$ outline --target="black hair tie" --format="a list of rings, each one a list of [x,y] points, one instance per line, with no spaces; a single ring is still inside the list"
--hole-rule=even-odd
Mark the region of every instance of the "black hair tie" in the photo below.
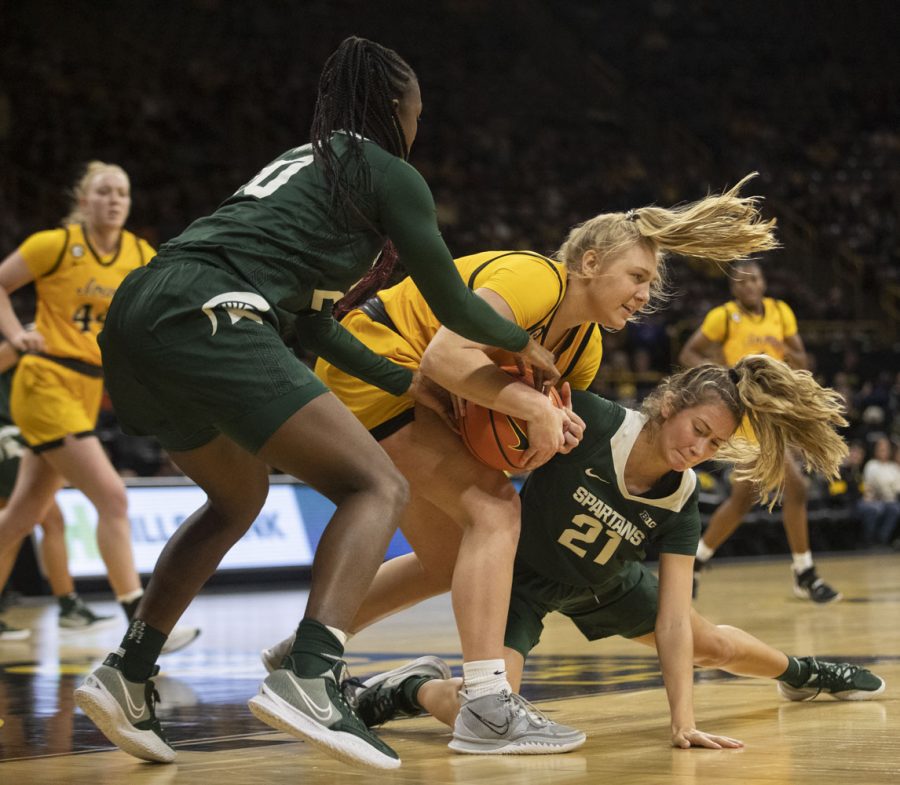
[[[734,368],[730,368],[728,371],[729,378],[736,387],[740,378],[740,374]]]

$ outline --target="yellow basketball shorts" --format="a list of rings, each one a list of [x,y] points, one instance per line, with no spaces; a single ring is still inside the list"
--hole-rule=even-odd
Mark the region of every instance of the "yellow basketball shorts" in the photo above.
[[[362,423],[370,431],[414,407],[414,401],[407,395],[395,396],[346,373],[320,358],[315,367],[316,374]],[[421,357],[404,337],[385,325],[374,321],[362,311],[353,310],[341,321],[342,325],[371,350],[412,371],[418,370]]]
[[[20,360],[14,375],[10,398],[10,414],[25,441],[32,450],[38,452],[58,446],[67,435],[83,436],[93,433],[99,412],[103,393],[103,380],[80,373],[43,358],[27,354]]]

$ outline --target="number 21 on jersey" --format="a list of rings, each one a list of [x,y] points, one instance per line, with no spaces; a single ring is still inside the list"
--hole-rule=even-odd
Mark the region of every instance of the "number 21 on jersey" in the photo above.
[[[558,539],[559,543],[583,559],[588,555],[588,550],[575,543],[590,545],[595,543],[601,534],[605,534],[608,539],[593,560],[596,564],[602,565],[606,564],[612,556],[622,539],[621,535],[614,531],[605,528],[600,521],[586,514],[581,513],[574,516],[571,522],[578,528],[569,528],[563,531]]]

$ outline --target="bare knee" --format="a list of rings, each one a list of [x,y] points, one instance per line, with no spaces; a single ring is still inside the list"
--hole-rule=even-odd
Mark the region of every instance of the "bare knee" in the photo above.
[[[474,528],[481,532],[508,536],[518,540],[521,517],[521,503],[519,497],[511,483],[505,480],[501,486],[485,490],[480,488],[471,494],[471,498],[464,498],[462,504],[464,526]]]
[[[385,510],[386,519],[397,522],[410,499],[410,490],[408,481],[392,464],[389,469],[368,478],[366,485],[362,492],[371,495],[375,503]]]
[[[98,514],[100,520],[126,521],[128,516],[128,502],[126,489],[120,482],[103,489],[101,496],[97,499],[95,504]]]
[[[242,477],[239,486],[207,490],[209,508],[215,513],[220,525],[244,531],[257,519],[268,497],[269,487],[268,475],[262,472],[248,477]]]
[[[694,661],[697,666],[724,669],[732,661],[735,655],[735,648],[732,642],[724,632],[729,629],[735,629],[724,625],[713,626],[703,637],[694,635]]]

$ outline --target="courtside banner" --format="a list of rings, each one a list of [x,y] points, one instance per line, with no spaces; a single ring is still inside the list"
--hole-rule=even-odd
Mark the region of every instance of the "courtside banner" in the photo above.
[[[321,498],[311,488],[289,484],[273,485],[263,509],[247,533],[226,555],[220,566],[222,570],[307,566],[311,564],[315,544],[308,535],[301,499],[309,495],[314,516],[318,513],[316,500]],[[194,485],[127,487],[133,547],[138,571],[147,574],[151,572],[163,547],[184,519],[206,502],[206,494]],[[73,489],[63,489],[56,496],[66,522],[66,533],[70,569],[74,577],[103,577],[106,573],[96,542],[96,510],[81,493]]]

